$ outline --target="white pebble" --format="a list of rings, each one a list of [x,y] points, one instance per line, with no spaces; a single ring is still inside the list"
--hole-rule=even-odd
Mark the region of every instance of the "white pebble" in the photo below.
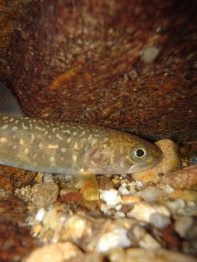
[[[106,205],[114,206],[120,203],[121,203],[121,197],[118,191],[114,189],[109,189],[111,190],[103,190],[103,192],[101,192],[100,196],[101,200],[105,201],[108,204]]]
[[[145,201],[150,202],[156,202],[158,199],[158,197],[164,195],[162,196],[166,195],[165,191],[162,190],[158,188],[151,186],[141,191],[140,195]]]
[[[125,186],[121,185],[118,190],[121,196],[122,195],[128,195],[129,193],[129,192]]]
[[[150,223],[154,226],[158,228],[162,228],[170,224],[171,222],[170,218],[167,217],[161,214],[155,213],[151,215],[150,218]]]
[[[126,216],[124,212],[119,211],[115,213],[115,217],[117,217],[121,218]]]
[[[165,202],[165,206],[173,213],[174,213],[181,209],[185,208],[185,202],[181,199],[177,199],[174,201],[167,201]]]
[[[138,187],[143,187],[143,183],[141,181],[137,180],[136,179],[136,183]]]
[[[37,212],[36,217],[35,215],[35,220],[40,221],[42,221],[43,218],[46,212],[47,211],[43,208],[40,208]]]
[[[146,233],[143,237],[139,242],[139,246],[146,249],[152,249],[161,248],[161,247],[160,243],[155,240],[150,234]]]
[[[119,211],[122,207],[122,204],[119,204],[115,206],[115,210]]]
[[[52,173],[44,173],[43,180],[44,183],[51,182],[53,182],[53,177]]]
[[[114,228],[112,232],[109,232],[101,236],[101,238],[99,239],[97,244],[96,247],[97,252],[105,253],[109,251],[109,250],[117,247],[121,247],[126,248],[130,246],[131,245],[131,241],[128,239],[127,234],[127,230],[123,227],[119,225]]]
[[[174,192],[174,190],[170,185],[166,185],[164,188],[164,191],[168,194],[170,194]]]
[[[161,214],[167,217],[171,216],[170,215],[170,213],[167,208],[161,205],[157,204],[142,202],[135,204],[133,209],[129,212],[127,213],[128,217],[133,217],[138,220],[140,221],[149,222],[150,224],[150,219],[151,215],[155,214],[156,213]]]

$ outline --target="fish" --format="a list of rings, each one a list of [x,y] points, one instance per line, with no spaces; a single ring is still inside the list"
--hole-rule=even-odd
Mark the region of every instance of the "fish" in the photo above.
[[[68,175],[73,179],[74,186],[78,189],[86,200],[95,200],[99,199],[99,192],[97,180],[95,175],[118,174],[128,174],[137,172],[148,169],[158,164],[162,157],[162,152],[157,146],[137,136],[124,132],[109,128],[93,125],[52,121],[33,118],[25,115],[22,108],[16,98],[4,84],[0,81],[0,164],[19,168],[32,171],[63,174]]]

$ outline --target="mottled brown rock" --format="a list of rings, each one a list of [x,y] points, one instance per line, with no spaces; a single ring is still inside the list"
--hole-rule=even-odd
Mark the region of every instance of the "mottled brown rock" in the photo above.
[[[13,33],[8,51],[8,58],[2,77],[17,94],[26,113],[31,116],[63,121],[71,121],[106,126],[128,131],[149,139],[156,140],[166,137],[176,140],[196,140],[197,114],[196,69],[197,65],[196,38],[197,21],[195,1],[152,1],[150,5],[146,0],[138,1],[114,1],[106,0],[78,1],[34,0],[30,2]],[[141,59],[143,54],[149,47],[159,51],[158,56],[146,63]]]
[[[59,189],[56,183],[52,182],[48,182],[50,183],[37,184],[33,186],[32,191],[32,201],[33,203],[38,209],[42,207],[46,207],[53,203],[53,202],[57,200],[59,193]]]
[[[184,169],[169,173],[161,177],[161,182],[164,183],[168,184],[174,188],[177,189],[188,189],[197,188],[197,165],[193,165],[185,168]]]

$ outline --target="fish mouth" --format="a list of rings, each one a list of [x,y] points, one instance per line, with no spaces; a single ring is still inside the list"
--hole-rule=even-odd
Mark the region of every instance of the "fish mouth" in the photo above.
[[[131,173],[135,173],[150,169],[151,168],[157,165],[160,161],[162,157],[160,157],[157,162],[151,163],[137,164],[130,167],[128,172]]]

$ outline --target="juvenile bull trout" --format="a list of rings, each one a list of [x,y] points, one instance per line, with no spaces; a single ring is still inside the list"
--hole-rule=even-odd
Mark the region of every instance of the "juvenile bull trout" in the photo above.
[[[95,174],[124,174],[136,172],[151,168],[158,163],[161,158],[162,154],[159,148],[152,144],[136,136],[126,133],[108,128],[83,124],[61,123],[31,118],[26,116],[16,99],[8,89],[0,82],[0,164],[16,167],[32,171],[48,172],[55,173],[62,173],[73,177],[76,186],[81,192],[85,199],[90,200],[99,199],[99,195],[97,182]]]

